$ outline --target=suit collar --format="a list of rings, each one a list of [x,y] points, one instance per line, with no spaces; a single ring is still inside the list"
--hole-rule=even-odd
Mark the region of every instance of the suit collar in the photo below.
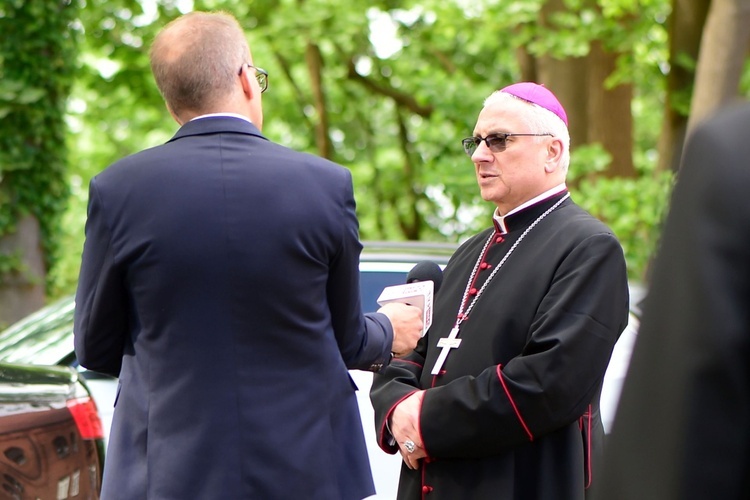
[[[171,142],[189,136],[206,135],[220,133],[234,133],[252,135],[267,140],[255,125],[248,121],[239,118],[228,116],[212,116],[190,121],[181,126],[174,136],[167,142]]]

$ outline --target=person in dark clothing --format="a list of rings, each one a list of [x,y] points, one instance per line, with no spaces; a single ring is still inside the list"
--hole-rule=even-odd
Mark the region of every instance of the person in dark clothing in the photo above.
[[[728,108],[698,125],[687,141],[655,263],[640,328],[607,449],[604,479],[595,490],[597,500],[699,500],[708,499],[737,500],[750,498],[750,204],[747,200],[750,184],[750,104]]]
[[[405,354],[418,342],[422,329],[422,311],[404,304],[387,304],[380,312],[363,316],[359,290],[360,243],[350,171],[332,162],[273,143],[262,135],[261,95],[268,87],[268,74],[254,63],[241,25],[228,14],[192,12],[170,23],[157,35],[150,54],[154,75],[169,110],[181,127],[170,141],[119,160],[91,180],[86,234],[75,311],[75,352],[82,366],[120,377],[100,496],[108,500],[178,500],[255,499],[360,500],[375,493],[353,382],[347,369],[378,370],[395,354]]]
[[[433,325],[412,354],[394,362],[375,378],[371,392],[380,446],[388,453],[400,452],[404,459],[398,493],[399,500],[544,499],[581,500],[596,473],[603,437],[598,398],[610,355],[628,317],[628,285],[623,251],[613,232],[574,203],[564,183],[570,156],[566,113],[556,98],[546,87],[523,81],[489,95],[478,118],[473,136],[462,141],[473,162],[482,197],[496,206],[491,226],[462,244],[446,267],[442,286],[435,299]]]

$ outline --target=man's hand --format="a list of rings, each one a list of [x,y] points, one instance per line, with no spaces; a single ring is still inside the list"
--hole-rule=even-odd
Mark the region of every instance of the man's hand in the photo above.
[[[421,409],[425,391],[417,391],[405,399],[395,407],[391,416],[389,428],[394,438],[399,446],[399,449],[404,461],[409,468],[414,469],[418,468],[418,460],[427,456],[419,431],[419,422],[421,414]],[[412,452],[404,444],[409,441],[415,444]]]
[[[393,328],[394,333],[392,349],[391,350],[396,357],[404,356],[413,350],[421,337],[423,327],[422,310],[417,307],[404,304],[404,303],[393,302],[385,304],[377,311],[386,315],[389,319]]]

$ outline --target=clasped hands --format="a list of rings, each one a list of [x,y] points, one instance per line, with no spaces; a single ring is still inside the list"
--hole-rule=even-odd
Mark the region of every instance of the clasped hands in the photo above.
[[[406,465],[411,469],[418,469],[418,460],[427,456],[421,437],[419,430],[419,424],[423,399],[425,391],[418,391],[413,393],[396,406],[390,418],[389,425],[391,433],[399,447],[399,450]],[[414,449],[410,452],[404,444],[408,441],[414,442]]]

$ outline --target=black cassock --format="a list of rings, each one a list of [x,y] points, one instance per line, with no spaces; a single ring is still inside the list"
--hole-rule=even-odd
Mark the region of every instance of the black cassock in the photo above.
[[[398,498],[435,500],[504,499],[583,499],[585,490],[596,477],[604,433],[599,412],[599,397],[603,378],[615,342],[626,325],[628,313],[628,291],[626,269],[622,248],[611,231],[568,198],[535,224],[518,243],[525,231],[568,193],[561,193],[505,218],[507,233],[501,236],[494,226],[471,238],[456,251],[445,270],[443,284],[435,299],[433,324],[414,352],[404,359],[394,361],[380,374],[376,374],[371,392],[379,444],[389,454],[399,450],[389,443],[385,422],[395,405],[417,389],[426,389],[420,423],[422,440],[429,456],[417,471],[402,466]],[[430,374],[442,349],[436,344],[452,330],[473,269],[478,268],[472,288],[478,291],[517,241],[517,245],[480,295],[459,328],[460,347],[451,349],[439,375]],[[476,266],[484,246],[491,237],[483,262],[490,265]],[[465,302],[468,307],[474,296],[470,291]]]

